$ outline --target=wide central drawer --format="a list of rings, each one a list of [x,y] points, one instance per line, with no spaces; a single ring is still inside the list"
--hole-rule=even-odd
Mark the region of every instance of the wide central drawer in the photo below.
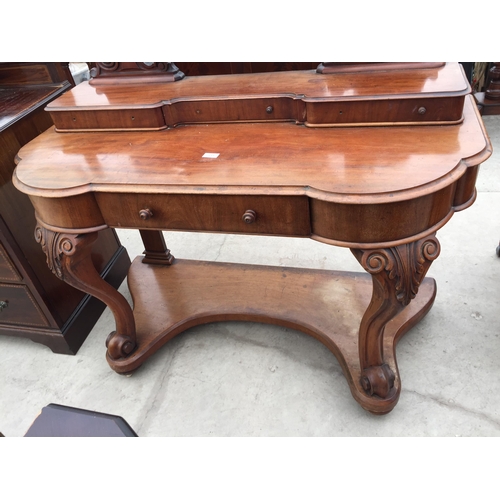
[[[296,236],[310,236],[309,202],[306,196],[227,195],[183,194],[152,194],[94,193],[106,224],[111,227],[123,227],[134,228],[239,233]]]
[[[266,121],[281,120],[298,121],[298,113],[297,102],[293,98],[281,97],[269,97],[267,98],[240,99],[190,100],[174,102],[163,107],[166,124],[170,126],[189,123],[199,123],[245,121]]]

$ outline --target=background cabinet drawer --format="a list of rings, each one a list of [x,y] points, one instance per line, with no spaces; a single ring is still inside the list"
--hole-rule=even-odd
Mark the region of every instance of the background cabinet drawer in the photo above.
[[[0,242],[0,281],[11,281],[18,282],[23,280],[20,274],[12,261],[9,257],[7,252],[4,246]]]
[[[160,195],[132,194],[128,195],[109,193],[96,193],[96,198],[106,224],[111,227],[121,227],[155,229],[238,233],[299,236],[310,236],[309,202],[306,196],[282,196],[194,195],[164,194]]]
[[[24,285],[10,284],[0,283],[0,316],[0,323],[5,324],[32,326],[49,326],[49,323],[40,309],[37,305],[33,297],[28,288]]]

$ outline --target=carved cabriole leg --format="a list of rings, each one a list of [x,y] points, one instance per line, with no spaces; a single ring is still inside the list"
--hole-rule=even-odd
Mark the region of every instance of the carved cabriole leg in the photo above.
[[[140,234],[145,248],[144,254],[145,256],[142,261],[143,263],[152,264],[170,265],[174,262],[174,257],[170,252],[166,245],[162,232],[157,230],[140,230]]]
[[[372,299],[362,319],[359,332],[359,353],[362,376],[360,382],[365,392],[371,396],[375,395],[384,399],[389,397],[394,386],[395,375],[389,366],[384,362],[383,353],[383,337],[386,324],[409,304],[412,299],[417,295],[419,287],[433,260],[438,257],[440,250],[440,245],[434,234],[418,241],[386,249],[367,250],[351,249],[354,255],[366,271],[372,275],[373,287]]]
[[[41,244],[43,250],[46,255],[49,269],[59,278],[72,286],[100,299],[110,308],[114,315],[117,330],[107,343],[108,349],[108,356],[112,359],[118,359],[126,357],[133,352],[136,347],[135,323],[132,311],[126,299],[112,286],[102,279],[92,262],[91,255],[92,246],[98,236],[97,232],[82,234],[70,234],[54,232],[45,228],[38,224],[35,229],[35,240]]]

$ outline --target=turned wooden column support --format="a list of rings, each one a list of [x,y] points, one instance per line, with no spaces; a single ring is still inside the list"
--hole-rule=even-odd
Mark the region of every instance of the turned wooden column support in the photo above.
[[[98,236],[97,232],[82,234],[70,234],[51,231],[39,224],[35,227],[35,240],[41,244],[43,250],[46,255],[48,267],[58,278],[79,289],[101,300],[110,308],[114,315],[117,331],[107,340],[108,356],[112,359],[118,359],[126,357],[132,353],[136,347],[135,323],[132,311],[126,299],[112,286],[102,279],[96,270],[91,257],[92,246]]]
[[[351,249],[353,254],[367,272],[372,275],[373,289],[371,301],[362,319],[359,331],[359,352],[362,374],[360,382],[365,392],[370,396],[374,395],[384,399],[390,395],[394,386],[395,374],[384,361],[383,352],[383,342],[384,330],[387,323],[406,307],[417,294],[420,285],[433,261],[438,257],[440,250],[440,245],[434,234],[418,241],[386,249],[367,250]]]

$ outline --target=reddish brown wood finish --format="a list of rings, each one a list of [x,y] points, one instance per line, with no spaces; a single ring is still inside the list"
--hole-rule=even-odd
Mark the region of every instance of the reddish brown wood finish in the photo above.
[[[117,359],[131,353],[136,345],[134,319],[126,300],[122,295],[116,292],[115,288],[103,280],[95,268],[91,257],[92,245],[98,237],[98,233],[91,233],[80,235],[58,233],[48,230],[38,225],[35,230],[36,241],[40,244],[47,258],[47,264],[50,270],[60,279],[76,288],[88,293],[106,303],[115,314],[116,327],[119,333],[115,334],[108,344],[108,355],[113,359]]]
[[[355,399],[366,409],[376,414],[388,413],[397,402],[401,385],[394,354],[396,340],[430,309],[435,294],[434,282],[423,278],[440,249],[435,234],[456,211],[468,207],[476,197],[474,185],[480,163],[491,155],[491,146],[472,96],[465,96],[462,122],[443,126],[308,128],[289,123],[252,123],[193,125],[157,132],[45,133],[19,151],[19,163],[13,178],[17,188],[29,195],[38,215],[40,240],[56,242],[44,247],[49,265],[70,283],[101,298],[114,313],[118,330],[109,337],[107,356],[110,366],[120,374],[133,371],[172,337],[191,326],[212,321],[231,319],[264,321],[295,327],[321,340],[335,353],[344,369]],[[181,263],[174,261],[160,233],[161,229],[303,236],[350,248],[370,276],[207,263]],[[134,313],[118,292],[105,286],[93,269],[89,258],[90,244],[97,231],[108,226],[140,229],[146,250],[144,259],[136,260],[128,279],[134,300]],[[337,317],[335,301],[349,304],[345,316]],[[365,79],[364,84],[351,90],[356,94],[370,87]],[[206,77],[206,92],[211,91],[211,77]],[[428,76],[438,75],[441,69],[427,71]],[[146,96],[154,86],[142,89]]]
[[[58,131],[83,130],[159,130],[188,123],[290,121],[309,126],[344,126],[348,124],[375,124],[392,125],[398,123],[416,124],[457,122],[461,120],[464,96],[470,92],[470,87],[460,65],[450,63],[432,68],[398,69],[394,71],[373,71],[329,74],[323,75],[313,71],[288,71],[272,73],[241,74],[188,77],[176,82],[157,84],[139,78],[136,85],[92,85],[92,81],[81,84],[70,93],[47,106]]]
[[[111,227],[119,227],[182,230],[255,234],[264,234],[288,236],[310,236],[310,230],[308,198],[304,196],[291,196],[285,197],[260,195],[248,196],[220,195],[164,194],[141,194],[129,196],[118,193],[96,193],[95,196],[106,224]],[[244,214],[251,209],[255,215],[252,220],[245,221]],[[146,209],[150,215],[145,219],[141,218],[140,212]]]
[[[360,383],[366,393],[388,399],[395,390],[394,385],[396,374],[384,360],[384,336],[386,327],[390,321],[408,305],[417,295],[419,288],[432,261],[436,259],[440,251],[440,244],[433,234],[417,241],[382,250],[366,250],[352,249],[353,253],[365,270],[373,276],[373,292],[371,301],[361,321],[359,332],[359,355],[362,374]]]
[[[58,134],[50,130],[21,151],[22,162],[14,180],[30,197],[45,225],[81,231],[103,226],[160,229],[195,230],[310,236],[345,246],[361,248],[394,245],[421,233],[435,231],[450,218],[455,208],[463,208],[474,201],[477,165],[490,154],[489,145],[470,96],[464,106],[464,123],[458,126],[436,127],[399,127],[388,130],[383,128],[310,129],[287,124],[242,124],[181,127],[164,133],[148,132],[140,133]],[[241,219],[246,210],[254,210],[258,216],[254,224],[245,224]],[[139,215],[140,209],[151,209],[153,216],[145,221]],[[220,153],[217,158],[204,158],[205,152]],[[71,198],[72,211],[65,210],[67,196]],[[135,160],[122,153],[133,150]],[[63,167],[66,175],[58,175]],[[105,155],[95,153],[106,150]]]
[[[363,71],[363,72],[374,71],[391,71],[398,70],[421,69],[431,69],[443,67],[445,63],[441,62],[360,62],[325,62],[318,65],[317,71],[322,74],[343,73],[349,73]]]
[[[429,278],[423,281],[419,295],[404,311],[387,326],[383,340],[383,360],[395,375],[394,383],[387,397],[383,399],[366,393],[361,384],[363,367],[360,363],[358,329],[362,316],[370,301],[372,282],[366,274],[291,268],[177,260],[169,267],[144,265],[138,257],[133,263],[127,280],[134,300],[134,312],[137,328],[138,348],[128,358],[112,360],[108,355],[110,366],[119,373],[127,373],[137,368],[171,339],[192,326],[217,321],[240,320],[275,324],[297,329],[314,337],[328,347],[337,358],[344,372],[354,398],[366,409],[376,414],[387,413],[395,406],[399,398],[401,386],[395,353],[396,341],[428,312],[435,298],[435,282]]]
[[[145,248],[144,254],[143,263],[171,265],[174,260],[174,258],[167,246],[161,231],[147,230],[140,230],[140,234]]]

